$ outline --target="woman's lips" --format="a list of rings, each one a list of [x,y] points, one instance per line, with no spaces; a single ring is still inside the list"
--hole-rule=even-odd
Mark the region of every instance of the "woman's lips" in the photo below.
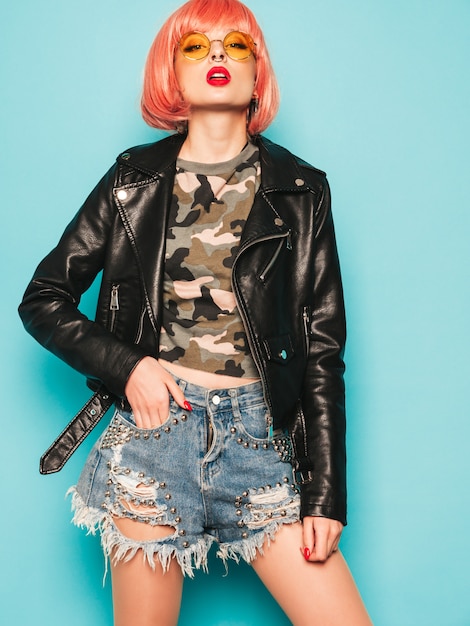
[[[208,84],[215,86],[221,86],[225,85],[229,83],[231,79],[231,75],[225,67],[213,67],[208,71],[206,78]]]

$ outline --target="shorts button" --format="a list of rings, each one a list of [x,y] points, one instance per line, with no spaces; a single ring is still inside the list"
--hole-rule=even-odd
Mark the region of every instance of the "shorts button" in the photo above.
[[[213,404],[217,406],[218,405],[220,404],[221,400],[220,396],[216,395],[214,395],[212,399]]]

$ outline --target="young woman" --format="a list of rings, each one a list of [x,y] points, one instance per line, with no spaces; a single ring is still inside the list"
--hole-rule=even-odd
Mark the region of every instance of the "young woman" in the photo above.
[[[88,417],[105,409],[99,404],[113,396],[117,408],[108,427],[94,447],[73,493],[74,522],[91,530],[100,529],[105,554],[111,557],[115,626],[176,625],[184,575],[205,566],[209,546],[216,541],[219,557],[248,560],[295,625],[361,626],[371,624],[337,544],[346,521],[345,482],[343,355],[345,327],[341,284],[326,175],[260,136],[278,110],[278,90],[262,34],[251,12],[237,0],[190,0],[171,16],[156,37],[147,61],[142,101],[143,118],[154,127],[179,131],[156,143],[126,150],[96,187],[64,233],[56,248],[39,264],[19,309],[25,326],[38,341],[85,375],[99,396],[87,408]],[[101,269],[103,274],[95,322],[78,311],[79,299]],[[65,460],[69,430],[53,448],[54,456]]]

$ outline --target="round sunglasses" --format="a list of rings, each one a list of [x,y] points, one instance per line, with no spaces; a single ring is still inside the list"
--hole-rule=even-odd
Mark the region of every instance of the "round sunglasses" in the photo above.
[[[205,58],[209,55],[212,43],[216,41],[221,41],[227,56],[234,60],[241,61],[247,59],[254,53],[256,45],[251,36],[245,33],[237,31],[232,31],[227,34],[223,40],[210,40],[204,33],[198,32],[190,32],[183,35],[178,43],[179,48],[184,57],[190,60],[198,61]]]

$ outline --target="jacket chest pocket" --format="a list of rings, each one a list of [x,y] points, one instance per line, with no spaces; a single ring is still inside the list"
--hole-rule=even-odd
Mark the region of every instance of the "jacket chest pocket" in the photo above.
[[[264,339],[263,344],[266,355],[269,361],[280,364],[286,364],[294,357],[294,350],[291,338],[289,334],[285,334],[280,336]]]
[[[292,244],[291,229],[289,231],[279,236],[276,236],[275,239],[279,239],[273,253],[261,271],[258,275],[258,279],[264,284],[267,280],[275,265],[280,255],[283,248],[286,247],[287,250],[292,251]]]
[[[106,326],[109,331],[115,334],[121,335],[123,330],[121,323],[118,331],[117,327],[121,312],[121,284],[113,283],[110,288],[110,293],[108,309],[107,325]],[[133,342],[137,344],[140,342],[143,334],[144,319],[146,311],[144,303],[142,305],[134,337],[131,335]],[[121,321],[125,323],[125,315]],[[137,315],[137,310],[134,314]]]

